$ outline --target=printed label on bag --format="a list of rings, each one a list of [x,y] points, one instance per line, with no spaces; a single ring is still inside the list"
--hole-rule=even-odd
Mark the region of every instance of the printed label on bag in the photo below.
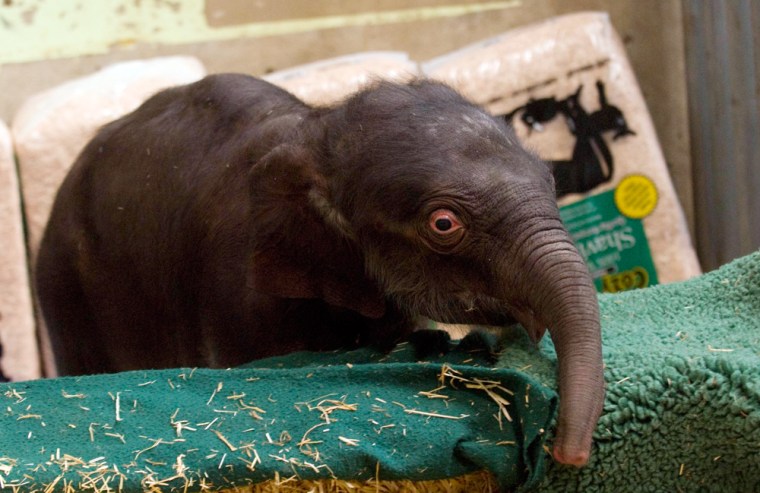
[[[642,219],[650,214],[655,209],[658,199],[657,189],[651,179],[641,175],[631,175],[622,179],[616,188],[614,194],[614,202],[620,212],[628,218],[637,219]]]
[[[586,261],[599,292],[616,292],[656,285],[658,281],[649,246],[641,219],[650,213],[656,205],[657,194],[653,183],[646,177],[636,176],[634,181],[623,180],[616,189],[591,196],[572,204],[560,208],[561,217],[580,253]]]

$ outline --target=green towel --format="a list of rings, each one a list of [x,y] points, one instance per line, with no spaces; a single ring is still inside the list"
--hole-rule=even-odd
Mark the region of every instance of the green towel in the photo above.
[[[308,479],[336,477],[342,479],[426,480],[452,477],[483,469],[492,471],[503,488],[535,485],[543,475],[544,458],[543,441],[556,407],[556,394],[516,370],[481,366],[482,356],[455,348],[445,358],[416,363],[411,348],[405,344],[387,356],[368,350],[324,354],[302,353],[261,361],[245,368],[231,370],[183,369],[43,380],[0,386],[5,411],[0,419],[0,486],[18,486],[24,490],[65,491],[69,484],[82,491],[93,485],[113,491],[137,492],[156,486],[179,491],[229,487],[293,476]]]
[[[503,331],[505,348],[495,370],[486,366],[483,359],[460,346],[445,356],[414,364],[408,345],[384,357],[368,350],[323,354],[298,354],[254,363],[248,368],[229,370],[168,370],[48,380],[0,385],[0,486],[21,486],[20,490],[66,491],[68,484],[84,489],[109,487],[114,491],[141,491],[153,485],[178,490],[230,486],[279,477],[362,479],[438,479],[486,468],[494,473],[503,489],[541,485],[541,491],[697,491],[760,492],[760,252],[688,282],[601,297],[607,396],[590,464],[582,470],[555,465],[543,450],[544,440],[551,440],[551,422],[556,407],[554,350],[548,337],[536,348],[518,327]],[[496,420],[502,410],[512,418]],[[441,372],[448,376],[439,390]]]

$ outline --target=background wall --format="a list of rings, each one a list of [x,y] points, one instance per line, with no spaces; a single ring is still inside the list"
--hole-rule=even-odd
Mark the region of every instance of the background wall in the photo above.
[[[684,49],[684,9],[681,0],[519,0],[497,1],[457,0],[325,0],[318,2],[307,0],[115,0],[94,2],[82,0],[1,0],[0,5],[0,119],[9,120],[26,96],[116,61],[172,54],[191,54],[201,59],[210,72],[236,71],[259,75],[302,63],[361,51],[376,50],[407,51],[414,60],[425,60],[517,26],[556,15],[581,10],[606,10],[623,39],[653,118],[678,193],[692,231],[700,232],[694,212],[689,116]],[[711,256],[708,268],[720,261],[718,256]]]
[[[694,193],[699,199],[694,201],[694,215],[697,219],[696,240],[702,263],[710,268],[760,247],[760,3],[756,0],[735,0],[711,2],[686,0],[684,4],[688,88],[693,160]]]

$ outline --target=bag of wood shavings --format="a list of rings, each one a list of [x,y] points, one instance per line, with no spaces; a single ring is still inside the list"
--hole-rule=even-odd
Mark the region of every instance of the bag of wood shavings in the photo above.
[[[19,184],[15,163],[10,132],[4,122],[0,121],[0,382],[7,378],[17,381],[38,378],[40,374],[40,363],[37,345],[25,246]]]
[[[155,93],[169,87],[195,82],[205,75],[205,69],[198,59],[191,57],[164,57],[152,59],[123,62],[110,65],[90,75],[73,80],[37,94],[28,99],[15,114],[12,125],[12,134],[19,162],[31,253],[34,257],[57,190],[78,154],[101,126],[130,112]]]
[[[378,79],[400,82],[407,81],[419,76],[419,68],[416,62],[411,61],[405,52],[364,52],[315,62],[268,74],[262,78],[292,93],[308,104],[322,106],[336,103]]]
[[[580,13],[555,18],[538,24],[517,29],[422,64],[424,75],[451,84],[469,99],[511,122],[521,141],[549,163],[554,174],[562,217],[579,250],[586,260],[599,292],[614,292],[683,280],[700,274],[700,268],[678,200],[649,114],[623,47],[606,13]]]

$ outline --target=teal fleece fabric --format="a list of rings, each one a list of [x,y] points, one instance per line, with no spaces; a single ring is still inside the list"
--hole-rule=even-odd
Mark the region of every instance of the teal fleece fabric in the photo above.
[[[445,358],[418,364],[409,345],[402,345],[387,356],[370,350],[323,354],[303,353],[257,362],[246,368],[230,370],[187,369],[139,372],[25,382],[0,386],[0,400],[5,410],[0,416],[0,487],[16,487],[23,491],[66,492],[69,484],[80,490],[108,487],[110,491],[141,492],[157,486],[163,491],[192,491],[230,487],[279,478],[401,479],[426,480],[452,477],[483,469],[492,471],[503,489],[537,484],[544,472],[544,436],[556,408],[556,394],[517,370],[479,366],[480,356],[454,348]],[[502,415],[496,400],[509,400]],[[439,381],[442,371],[449,376]]]
[[[550,462],[540,492],[760,492],[760,251],[690,281],[600,297],[603,331],[603,351],[607,392],[604,410],[595,433],[595,444],[590,463],[583,470],[563,467]],[[510,344],[500,359],[501,365],[515,367],[532,366],[524,370],[551,388],[555,385],[555,360],[551,341],[543,340],[540,349],[541,355],[533,355],[526,344]]]
[[[540,491],[627,492],[693,491],[760,492],[760,252],[688,282],[600,297],[607,394],[590,464],[580,470],[555,464],[543,450],[544,437],[551,441],[555,394],[556,357],[548,337],[536,348],[519,328],[505,329],[502,343],[506,345],[496,369],[486,368],[478,357],[460,350],[422,364],[410,362],[412,352],[403,347],[385,358],[370,351],[323,354],[300,354],[254,363],[250,368],[231,370],[165,370],[0,385],[0,486],[20,486],[22,491],[64,491],[69,484],[83,488],[106,484],[114,491],[141,491],[153,485],[166,490],[197,490],[207,486],[222,487],[285,476],[399,479],[437,479],[486,468],[494,472],[503,488],[540,486]],[[436,390],[444,361],[471,381],[497,381],[515,393],[507,407],[514,421],[496,421],[498,407],[485,391],[447,380],[444,389]],[[435,413],[438,417],[405,411]]]

